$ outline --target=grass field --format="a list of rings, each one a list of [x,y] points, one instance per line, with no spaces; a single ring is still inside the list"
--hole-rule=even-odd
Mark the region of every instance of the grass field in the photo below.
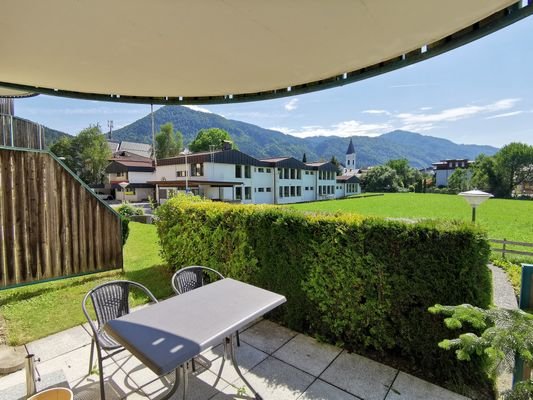
[[[162,263],[159,253],[158,239],[155,226],[136,223],[130,223],[130,235],[124,249],[124,272],[118,271],[100,273],[77,278],[71,278],[58,281],[5,290],[0,292],[0,315],[5,321],[7,329],[7,342],[12,345],[17,345],[29,342],[86,322],[81,309],[81,302],[84,296],[90,289],[99,284],[114,279],[126,279],[140,282],[149,288],[157,298],[168,297],[172,292],[170,284],[170,272]],[[147,299],[139,297],[133,299],[134,304],[142,303]]]
[[[382,196],[344,199],[290,205],[294,208],[306,211],[312,211],[354,213],[363,215],[396,218],[411,218],[415,219],[424,218],[454,219],[471,220],[471,209],[464,199],[456,195],[403,193],[399,194],[386,194]],[[477,209],[476,222],[487,230],[490,238],[528,242],[533,243],[533,201],[506,200],[502,199],[490,199]]]

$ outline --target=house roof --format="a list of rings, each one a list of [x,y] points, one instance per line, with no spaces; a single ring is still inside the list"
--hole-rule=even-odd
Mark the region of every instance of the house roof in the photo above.
[[[340,176],[337,176],[336,179],[337,183],[360,183],[360,180],[357,176],[353,175],[344,175]]]
[[[466,44],[532,14],[533,3],[514,0],[451,0],[445,1],[409,0],[402,1],[380,0],[365,1],[339,0],[310,2],[306,0],[250,2],[241,0],[165,1],[128,0],[126,8],[123,2],[54,0],[43,2],[19,0],[2,3],[2,36],[15,39],[1,42],[3,54],[0,85],[9,89],[81,98],[161,104],[179,104],[237,102],[287,96],[343,85],[413,64]],[[157,54],[165,51],[166,62],[154,63],[151,57],[140,57],[139,54]],[[216,69],[211,67],[214,51],[221,57]],[[89,29],[89,22],[98,19],[98,29]],[[185,40],[175,40],[191,32],[196,32]]]
[[[318,162],[312,162],[306,163],[307,166],[312,168],[314,170],[337,171],[337,167],[333,164],[331,162],[327,161],[325,162],[322,161]]]
[[[129,172],[152,172],[156,170],[150,159],[150,162],[141,161],[119,160],[114,160],[106,167],[105,171],[106,173]]]

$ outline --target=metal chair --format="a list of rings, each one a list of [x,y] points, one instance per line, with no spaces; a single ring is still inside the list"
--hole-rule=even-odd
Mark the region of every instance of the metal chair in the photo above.
[[[90,290],[85,296],[82,303],[82,309],[88,321],[93,333],[90,356],[89,375],[92,372],[94,349],[96,345],[98,362],[100,385],[100,399],[105,400],[105,395],[103,375],[103,361],[119,353],[125,349],[103,330],[103,327],[107,321],[114,319],[129,313],[129,294],[132,287],[142,290],[152,301],[157,304],[157,300],[153,295],[145,286],[135,282],[124,280],[118,280],[102,284]],[[96,327],[87,310],[86,303],[90,297],[96,315],[97,325]],[[106,351],[107,355],[102,356],[102,350]]]
[[[224,279],[225,277],[220,273],[214,269],[202,266],[190,266],[181,269],[174,273],[171,282],[173,289],[176,294],[182,294],[201,287],[218,279]],[[237,346],[240,346],[240,340],[238,330],[236,333]],[[193,367],[194,369],[194,362]]]

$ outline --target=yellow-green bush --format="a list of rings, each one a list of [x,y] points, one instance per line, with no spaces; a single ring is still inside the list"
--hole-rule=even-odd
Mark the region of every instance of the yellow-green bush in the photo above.
[[[312,215],[273,206],[248,206],[206,202],[190,202],[183,199],[172,199],[158,209],[158,229],[164,258],[175,269],[188,265],[205,265],[216,269],[226,275],[286,295],[288,302],[273,313],[272,317],[293,329],[312,334],[355,351],[365,348],[401,355],[420,368],[441,378],[463,381],[476,374],[472,372],[473,364],[462,366],[453,356],[438,348],[437,343],[450,335],[439,318],[429,314],[427,308],[437,303],[446,304],[468,303],[485,308],[491,303],[491,275],[486,266],[490,250],[484,233],[471,224],[449,221],[428,221],[415,224],[347,215]]]

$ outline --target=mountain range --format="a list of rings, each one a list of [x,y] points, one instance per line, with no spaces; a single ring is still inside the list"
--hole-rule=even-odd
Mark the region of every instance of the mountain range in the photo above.
[[[154,117],[156,132],[163,123],[172,122],[175,129],[182,132],[185,144],[190,143],[201,128],[220,128],[228,131],[240,150],[257,158],[291,156],[300,160],[305,152],[308,161],[329,160],[334,156],[343,163],[350,138],[334,136],[323,136],[300,138],[240,121],[228,119],[216,114],[197,111],[183,106],[164,106],[154,112]],[[490,146],[457,144],[445,139],[427,136],[412,132],[396,130],[376,137],[358,136],[353,137],[357,158],[357,168],[381,164],[391,159],[407,158],[412,166],[419,168],[430,166],[432,162],[443,159],[464,158],[473,159],[481,153],[492,155],[499,149]],[[148,115],[112,133],[113,141],[123,140],[147,143],[151,143],[151,116]]]

